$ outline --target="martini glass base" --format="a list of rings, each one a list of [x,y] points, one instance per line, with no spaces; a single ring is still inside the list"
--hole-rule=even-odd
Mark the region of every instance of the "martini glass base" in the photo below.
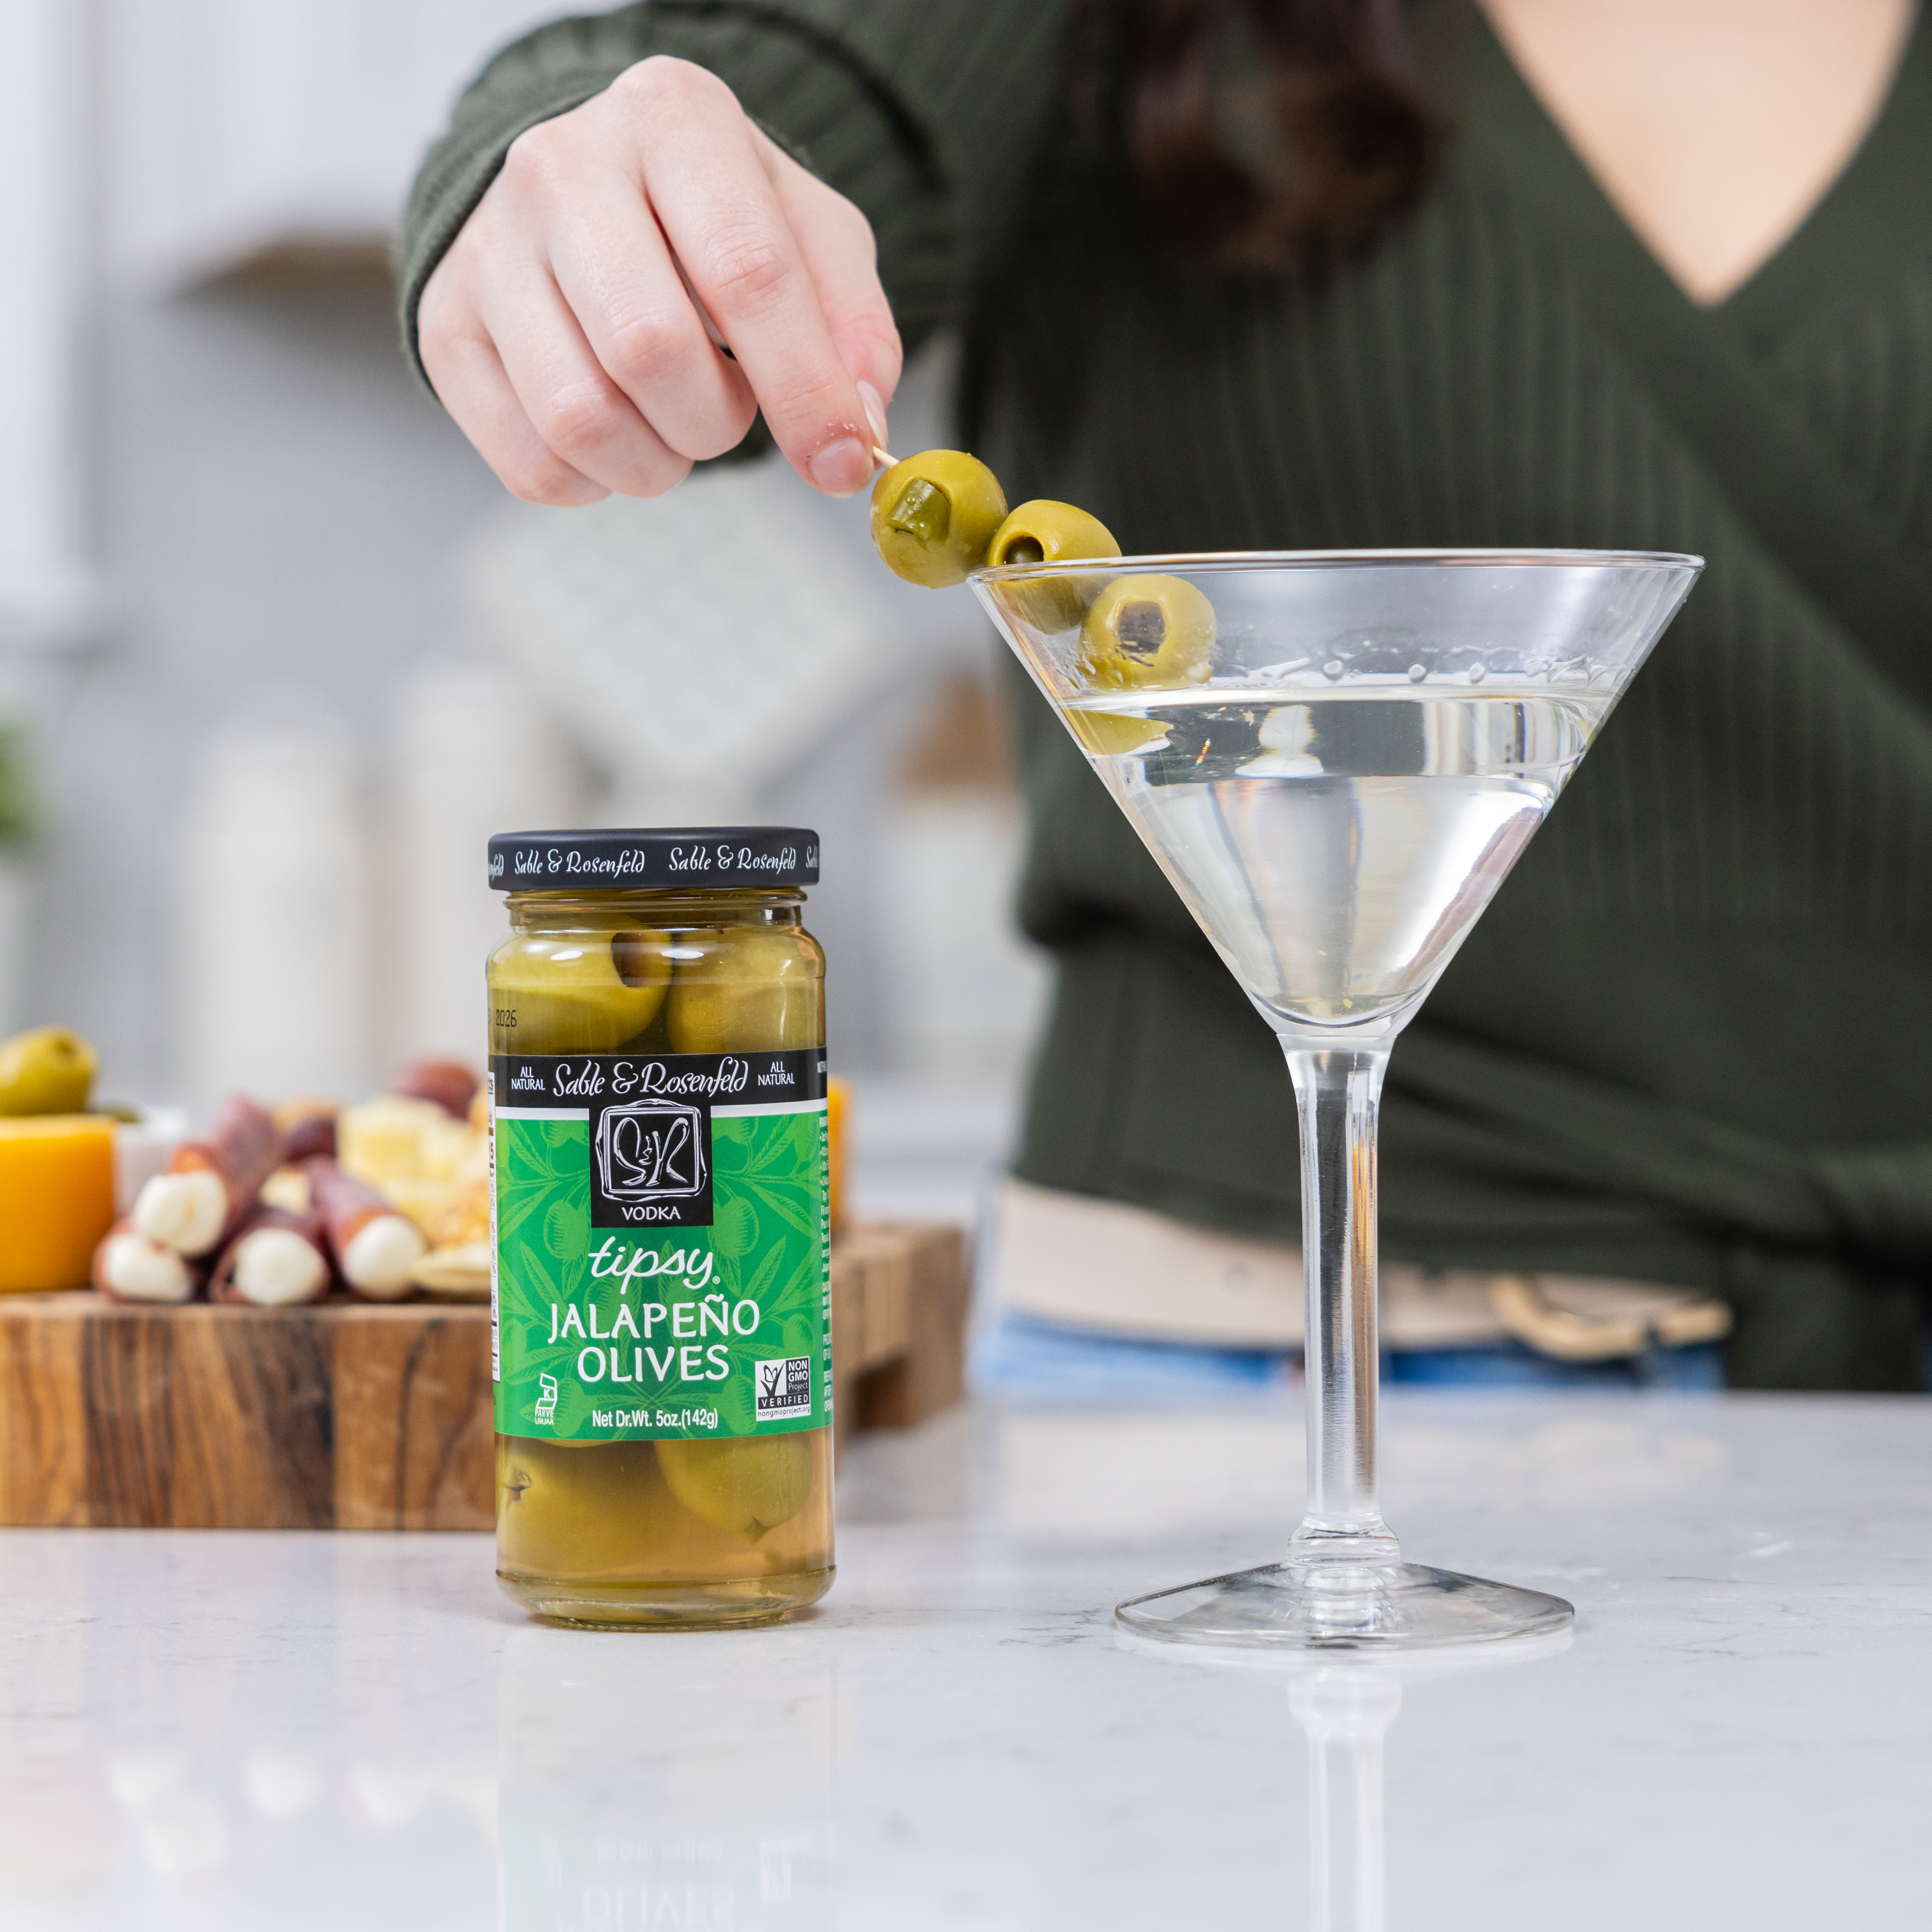
[[[1271,1564],[1124,1602],[1115,1610],[1116,1624],[1138,1638],[1184,1646],[1288,1652],[1408,1651],[1546,1635],[1567,1628],[1574,1616],[1572,1605],[1550,1594],[1428,1567],[1402,1563],[1376,1564],[1327,1562]]]

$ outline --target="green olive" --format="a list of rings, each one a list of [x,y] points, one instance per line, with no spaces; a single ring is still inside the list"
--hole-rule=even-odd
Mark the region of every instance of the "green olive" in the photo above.
[[[656,1447],[666,1484],[680,1503],[706,1522],[754,1540],[797,1514],[808,1500],[813,1478],[810,1445],[803,1435],[794,1433],[759,1439],[660,1439]]]
[[[993,566],[1118,557],[1121,554],[1118,543],[1100,520],[1075,506],[1049,500],[1035,500],[1021,505],[1002,521],[988,548],[986,562]]]
[[[614,1051],[644,1030],[656,1017],[670,990],[671,967],[662,936],[652,932],[538,932],[514,940],[493,961],[490,979],[492,1007],[514,1010],[515,1032],[512,1045],[528,1052],[554,1054]]]
[[[986,562],[993,566],[1115,558],[1120,555],[1119,544],[1099,520],[1075,506],[1048,500],[1037,500],[1022,505],[1003,521],[988,548]],[[1096,586],[1088,580],[1058,577],[1008,586],[1008,595],[1020,618],[1034,628],[1051,633],[1078,628]]]
[[[1166,726],[1160,722],[1105,712],[1082,710],[1070,704],[1064,714],[1069,729],[1084,748],[1095,756],[1118,756],[1142,750],[1165,735]]]
[[[1006,502],[997,479],[984,464],[963,452],[934,449],[903,460],[885,471],[874,487],[871,522],[873,539],[884,561],[902,579],[926,587],[940,588],[962,583],[985,559],[988,544],[1007,513]]]
[[[88,1042],[68,1029],[49,1025],[20,1034],[0,1043],[0,1115],[16,1116],[77,1113],[85,1110],[98,1064],[96,1054]]]
[[[1210,674],[1216,629],[1214,608],[1204,593],[1185,579],[1164,574],[1116,578],[1098,595],[1087,614],[1082,632],[1082,668],[1094,685],[1105,688],[1169,688],[1204,682]]]
[[[790,931],[726,927],[706,933],[680,934],[680,952],[702,950],[700,958],[680,958],[670,992],[667,1023],[672,1052],[677,1054],[740,1053],[801,1049],[822,1045],[821,981],[814,969],[814,959]]]
[[[500,1549],[506,1568],[554,1577],[604,1578],[664,1565],[679,1556],[686,1514],[668,1492],[650,1442],[576,1444],[498,1437],[496,1485]]]

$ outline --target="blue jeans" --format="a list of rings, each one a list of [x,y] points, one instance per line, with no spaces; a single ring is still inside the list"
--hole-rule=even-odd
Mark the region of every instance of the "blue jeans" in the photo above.
[[[1003,1311],[994,1317],[975,1342],[970,1369],[976,1388],[998,1394],[1118,1396],[1186,1394],[1233,1387],[1258,1388],[1289,1381],[1300,1368],[1300,1351],[1233,1348],[1124,1337]],[[1382,1362],[1384,1383],[1526,1387],[1644,1388],[1709,1390],[1725,1386],[1722,1348],[1714,1343],[1676,1349],[1653,1348],[1638,1356],[1605,1363],[1574,1364],[1553,1360],[1514,1342],[1468,1348],[1386,1353]]]

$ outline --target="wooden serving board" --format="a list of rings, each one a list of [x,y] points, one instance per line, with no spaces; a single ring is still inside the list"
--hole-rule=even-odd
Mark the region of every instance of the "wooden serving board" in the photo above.
[[[494,1526],[494,1430],[487,1306],[336,1302],[283,1311],[206,1305],[164,1309],[124,1306],[86,1292],[0,1297],[0,1524],[13,1526],[484,1530]],[[953,1227],[857,1227],[834,1244],[832,1268],[835,1415],[841,1435],[855,1427],[910,1426],[949,1406],[962,1394],[968,1280],[963,1234]]]

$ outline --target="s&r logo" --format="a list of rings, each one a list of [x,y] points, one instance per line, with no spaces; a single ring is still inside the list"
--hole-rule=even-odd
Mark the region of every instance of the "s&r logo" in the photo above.
[[[667,1098],[650,1098],[607,1106],[599,1113],[592,1144],[596,1208],[592,1223],[600,1226],[698,1225],[710,1222],[709,1123],[704,1109]]]

